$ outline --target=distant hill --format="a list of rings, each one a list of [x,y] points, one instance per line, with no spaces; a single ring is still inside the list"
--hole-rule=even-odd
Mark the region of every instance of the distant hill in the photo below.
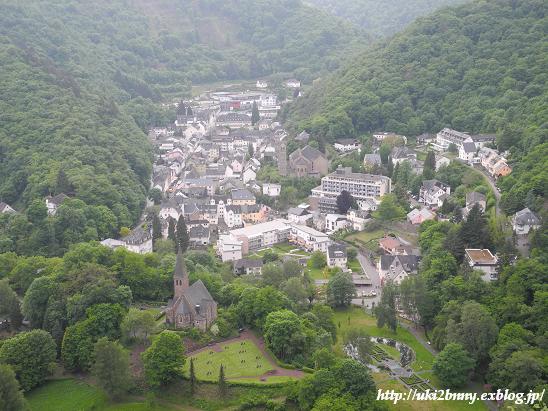
[[[56,182],[60,169],[66,174],[73,195],[89,204],[105,205],[115,212],[119,226],[131,224],[138,218],[144,204],[151,171],[151,149],[142,130],[167,119],[157,103],[165,95],[190,93],[190,83],[229,79],[252,78],[283,72],[307,81],[338,66],[341,60],[353,50],[362,47],[367,37],[359,30],[318,10],[305,6],[298,0],[50,0],[3,0],[0,5],[0,174],[0,198],[22,210],[33,200],[59,190]]]
[[[364,29],[366,32],[375,37],[383,37],[388,36],[400,31],[413,22],[419,17],[427,15],[434,11],[447,6],[461,4],[468,0],[305,0],[306,3],[323,10],[331,14],[342,18]]]
[[[538,150],[546,150],[546,146],[538,146],[547,141],[548,91],[546,72],[548,57],[546,34],[548,2],[539,0],[510,1],[506,0],[476,1],[477,2],[440,11],[420,20],[389,41],[366,52],[349,64],[318,83],[285,113],[288,125],[297,131],[305,128],[318,138],[328,141],[378,130],[394,131],[412,136],[427,132],[436,132],[446,126],[465,131],[497,133],[499,149],[512,149],[514,163],[529,164],[524,167],[518,164],[515,173],[502,184],[508,194],[502,197],[505,209],[511,212],[523,205],[528,192],[532,191],[535,196],[544,196],[546,188],[546,159],[539,161]],[[529,162],[525,154],[533,156]]]

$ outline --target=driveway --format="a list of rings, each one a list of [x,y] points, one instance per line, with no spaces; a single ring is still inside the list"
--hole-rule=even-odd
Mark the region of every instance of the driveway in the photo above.
[[[372,303],[378,304],[380,300],[381,289],[380,278],[376,267],[369,257],[365,255],[365,253],[360,250],[358,250],[357,258],[361,266],[364,273],[368,276],[371,281],[371,286],[365,286],[360,288],[370,292],[371,291],[376,291],[377,293],[376,297],[371,297],[357,298],[352,300],[352,304],[360,306],[363,306],[362,303],[368,308],[372,308]]]

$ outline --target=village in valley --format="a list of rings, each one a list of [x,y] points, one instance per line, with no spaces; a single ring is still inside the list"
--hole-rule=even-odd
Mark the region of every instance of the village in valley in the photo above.
[[[495,135],[474,135],[446,128],[435,135],[425,134],[411,138],[387,131],[377,132],[368,137],[366,151],[364,141],[353,138],[337,140],[330,149],[330,156],[319,150],[317,143],[305,129],[291,136],[277,120],[282,105],[301,95],[301,82],[290,78],[284,84],[286,99],[282,102],[265,80],[258,80],[251,90],[232,86],[232,90],[208,91],[192,99],[172,103],[177,113],[175,123],[150,129],[149,137],[155,153],[150,200],[141,224],[125,237],[104,239],[101,243],[111,248],[124,247],[136,253],[152,253],[155,239],[170,238],[170,232],[182,218],[188,231],[190,249],[210,250],[223,262],[231,265],[234,274],[259,277],[270,253],[276,252],[282,260],[293,259],[299,262],[314,281],[319,296],[323,295],[330,277],[338,270],[349,274],[356,289],[351,304],[371,310],[380,299],[383,285],[388,282],[399,284],[407,277],[417,273],[421,257],[418,244],[418,226],[428,220],[463,219],[476,205],[483,214],[489,208],[497,209],[498,191],[494,182],[512,171],[505,157],[494,148]],[[460,205],[449,185],[428,176],[424,171],[428,166],[432,175],[453,161],[469,167],[488,184],[489,191],[478,192],[459,187]],[[403,193],[409,209],[406,215],[384,218],[378,215],[384,197],[394,192],[394,178],[399,167],[421,182],[414,194],[410,189]],[[470,268],[480,270],[486,282],[498,279],[498,256],[488,249],[465,249],[465,259]],[[539,218],[527,208],[512,217],[513,238],[525,240],[530,231],[540,226]],[[355,172],[348,166],[333,167],[331,159],[358,156],[362,172]],[[46,199],[50,212],[66,197],[62,195]],[[314,185],[308,191],[293,186],[305,181]],[[451,218],[445,215],[449,203],[453,212]],[[154,234],[154,221],[162,230]],[[215,320],[210,317],[207,327]]]

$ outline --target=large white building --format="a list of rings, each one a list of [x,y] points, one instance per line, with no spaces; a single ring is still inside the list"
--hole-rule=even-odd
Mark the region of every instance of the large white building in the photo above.
[[[294,244],[310,252],[319,251],[326,252],[331,242],[328,235],[308,226],[296,224],[290,224],[290,230],[289,241]]]
[[[435,148],[438,148],[442,150],[447,150],[451,144],[454,144],[459,150],[464,142],[473,142],[472,138],[469,134],[461,132],[447,128],[445,128],[438,132],[436,138],[436,143]]]
[[[337,196],[343,191],[349,192],[359,204],[360,200],[373,199],[377,200],[386,194],[391,193],[391,179],[387,176],[358,173],[353,173],[350,167],[343,168],[339,167],[336,171],[322,178],[320,186],[312,189],[312,197],[318,199],[320,211],[327,213],[332,213],[337,211],[336,200]]]

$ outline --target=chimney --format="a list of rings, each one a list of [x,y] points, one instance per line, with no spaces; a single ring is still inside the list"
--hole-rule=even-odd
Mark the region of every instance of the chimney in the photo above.
[[[196,312],[199,314],[200,312],[200,305],[198,304],[196,304],[195,307]]]

